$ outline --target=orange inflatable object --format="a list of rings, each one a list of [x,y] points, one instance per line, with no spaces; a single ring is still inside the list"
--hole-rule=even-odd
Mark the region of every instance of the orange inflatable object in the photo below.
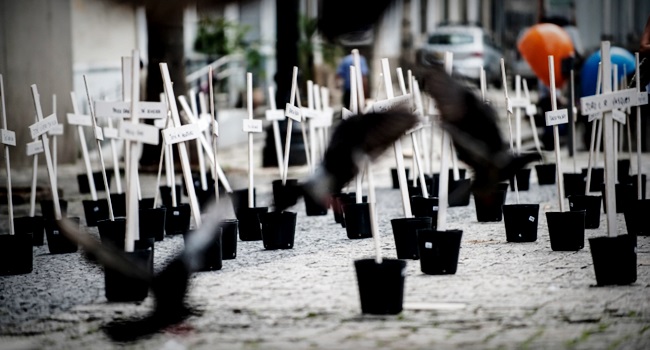
[[[548,56],[553,54],[554,60],[554,71],[556,88],[562,87],[564,80],[561,73],[561,60],[574,54],[574,48],[570,37],[564,29],[557,25],[549,23],[542,23],[530,27],[520,38],[517,44],[517,48],[538,78],[548,87],[550,87],[550,82],[548,62]]]

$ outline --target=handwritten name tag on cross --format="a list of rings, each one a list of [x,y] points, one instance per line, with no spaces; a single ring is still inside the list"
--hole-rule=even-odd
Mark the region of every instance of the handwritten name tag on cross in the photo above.
[[[39,140],[28,143],[26,148],[26,152],[28,156],[34,155],[40,153],[42,153],[44,149],[43,146],[42,142]]]
[[[589,115],[588,118],[588,122],[592,122],[594,120],[598,119],[598,120],[602,119],[602,112],[597,112],[599,113],[594,113]]]
[[[613,109],[615,110],[612,110],[612,118],[616,121],[622,124],[625,124],[626,122],[626,114],[623,112],[617,109]]]
[[[285,109],[285,116],[299,122],[301,122],[302,118],[302,114],[300,108],[287,103]]]
[[[265,112],[265,116],[266,120],[271,121],[281,121],[285,119],[285,115],[284,110],[279,109],[281,110],[266,110]]]
[[[119,139],[119,133],[118,129],[105,127],[103,130],[104,136],[108,139]]]
[[[29,126],[30,132],[32,138],[36,138],[46,133],[58,124],[57,119],[55,114],[51,114],[51,115],[38,122],[35,123]]]
[[[627,89],[623,90],[586,97],[580,99],[582,114],[587,115],[611,110],[619,108],[624,108],[634,106],[638,104],[638,94],[635,89]]]
[[[545,112],[546,125],[549,126],[568,123],[569,118],[568,117],[568,110],[566,109],[559,109],[561,110],[549,111]]]
[[[58,124],[54,126],[49,130],[48,129],[48,134],[53,136],[62,135],[63,135],[64,131],[64,125],[62,124]]]
[[[122,101],[118,102],[96,101],[95,106],[96,115],[100,117],[127,118],[131,117],[130,110],[131,106],[131,102],[126,102]],[[140,110],[137,118],[146,119],[156,119],[165,118],[167,115],[167,105],[163,102],[142,101],[137,103]]]
[[[0,131],[2,142],[3,144],[12,146],[16,146],[16,139],[15,132],[10,130],[2,129]]]
[[[67,120],[68,124],[72,125],[85,126],[92,126],[92,121],[90,116],[88,115],[81,115],[77,114],[69,113],[67,115]]]
[[[648,103],[648,93],[646,92],[640,92],[638,95],[637,100],[638,98],[638,105],[647,105]]]
[[[258,133],[262,132],[262,122],[261,120],[249,119],[244,119],[242,124],[243,126],[243,131],[245,132],[249,132]]]
[[[141,142],[149,144],[156,145],[159,143],[159,129],[154,126],[146,124],[137,124],[129,122],[121,122],[120,125],[119,134],[121,138],[126,140],[133,141]]]
[[[186,124],[179,127],[171,128],[166,129],[162,130],[163,137],[166,144],[174,144],[190,140],[196,139],[200,133],[198,125],[194,124]]]
[[[372,104],[370,108],[370,112],[375,113],[384,113],[391,110],[399,108],[405,108],[410,111],[411,103],[411,94],[406,94],[408,95],[403,95],[389,99],[378,101]]]

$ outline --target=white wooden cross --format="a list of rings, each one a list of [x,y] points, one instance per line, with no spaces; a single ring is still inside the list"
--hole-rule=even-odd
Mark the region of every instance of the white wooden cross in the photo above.
[[[270,104],[270,109],[265,111],[265,116],[266,120],[271,122],[273,131],[275,148],[278,167],[280,179],[284,179],[283,170],[283,158],[282,151],[281,138],[279,126],[279,121],[285,120],[284,109],[277,109],[275,98],[275,91],[273,87],[269,85],[268,90],[268,96]]]
[[[249,180],[248,191],[248,208],[254,208],[254,160],[253,137],[254,133],[260,133],[263,131],[262,126],[262,121],[260,120],[253,119],[253,114],[252,79],[252,73],[248,72],[246,75],[247,91],[247,104],[248,118],[242,121],[242,128],[244,132],[248,133],[248,176]]]
[[[559,203],[560,212],[564,212],[565,208],[564,197],[563,174],[561,164],[560,149],[560,145],[558,125],[568,123],[569,119],[568,116],[568,112],[567,108],[558,110],[557,105],[553,56],[549,54],[548,61],[550,81],[551,104],[552,110],[545,112],[546,126],[553,126],[554,146],[556,161],[556,168]]]
[[[16,147],[16,139],[15,132],[8,129],[7,124],[4,87],[3,77],[0,73],[0,92],[2,107],[2,128],[0,131],[1,141],[3,145],[6,169],[7,192],[8,208],[10,233],[11,235],[15,234],[13,219],[12,185],[11,180],[10,157],[10,151],[9,146]]]
[[[87,147],[85,135],[83,127],[92,127],[93,123],[90,115],[86,115],[80,114],[77,103],[75,92],[71,92],[70,95],[73,109],[73,113],[67,113],[67,122],[71,125],[76,126],[82,153],[83,160],[85,165],[86,173],[92,200],[97,202],[98,198],[94,181],[93,172],[91,165]]]
[[[647,102],[647,95],[642,97],[636,88],[620,90],[612,92],[610,41],[602,41],[601,46],[602,84],[602,94],[580,98],[582,114],[585,115],[602,112],[605,167],[605,191],[606,203],[608,236],[613,237],[617,235],[616,207],[615,196],[615,183],[616,179],[615,170],[613,162],[614,147],[613,138],[614,134],[613,113],[613,109],[625,108]]]
[[[282,184],[286,185],[287,176],[290,151],[291,138],[293,121],[301,122],[303,117],[301,109],[294,104],[297,96],[297,83],[298,67],[294,66],[292,74],[292,82],[290,96],[290,101],[285,106],[285,116],[290,119],[287,120],[287,124],[285,142],[284,155],[283,160],[284,162],[282,174],[283,174]],[[304,136],[304,127],[303,130],[303,138]]]
[[[57,123],[57,125],[48,130],[48,135],[52,136],[52,158],[55,177],[56,184],[58,188],[58,146],[57,137],[63,135],[64,131],[64,125],[61,123]],[[56,96],[54,93],[52,96],[52,112],[55,116],[57,112],[57,101]]]

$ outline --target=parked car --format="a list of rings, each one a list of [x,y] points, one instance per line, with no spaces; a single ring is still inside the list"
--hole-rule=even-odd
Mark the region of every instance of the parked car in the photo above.
[[[454,74],[458,74],[479,84],[480,79],[480,70],[482,66],[485,70],[487,83],[492,83],[495,87],[500,88],[502,84],[500,68],[500,60],[503,56],[503,52],[483,28],[477,26],[455,25],[441,26],[428,35],[427,39],[417,50],[416,56],[418,64],[425,66],[430,66],[443,63],[445,51],[453,52],[453,64]]]

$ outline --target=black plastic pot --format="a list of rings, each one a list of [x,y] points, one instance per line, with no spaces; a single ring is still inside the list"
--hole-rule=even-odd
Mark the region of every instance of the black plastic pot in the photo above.
[[[628,234],[636,236],[646,236],[650,235],[650,221],[644,216],[650,214],[650,199],[643,199],[639,200],[637,199],[631,203],[624,212],[624,216]]]
[[[283,185],[281,179],[272,181],[272,186],[273,202],[276,207],[288,208],[296,203],[290,203],[294,196],[293,195],[298,188],[298,179],[287,179],[285,184]],[[247,204],[247,191],[243,199]]]
[[[107,266],[104,267],[105,293],[106,299],[110,302],[135,302],[144,300],[148,296],[149,288],[149,284],[145,281],[128,276]],[[153,274],[153,249],[137,249],[132,252],[125,252],[127,259]]]
[[[165,234],[165,230],[166,216],[167,208],[163,207],[157,208],[139,208],[139,228],[140,232],[144,232],[146,236],[153,237],[155,241],[163,241]]]
[[[597,168],[592,168],[591,173],[589,192],[595,192],[600,191],[602,184],[604,184],[604,168],[599,167]],[[583,168],[581,173],[586,181],[588,170],[587,168]]]
[[[630,174],[630,159],[618,159],[617,162],[617,178],[618,182],[622,183],[626,183],[630,181],[629,176],[630,178],[629,172]]]
[[[539,204],[510,204],[502,206],[507,242],[535,242],[537,239]]]
[[[238,221],[237,219],[226,219],[221,222],[222,232],[222,260],[226,260],[235,259],[237,254]]]
[[[343,228],[347,227],[346,226],[346,222],[345,213],[344,209],[345,205],[356,203],[356,193],[354,192],[350,192],[343,196],[339,196],[337,199],[339,205],[341,209],[342,218],[340,223]],[[367,201],[367,196],[362,196],[362,203],[366,203]]]
[[[624,213],[626,209],[629,205],[637,200],[637,193],[634,186],[630,183],[616,183],[615,186],[615,197],[616,213]],[[604,213],[607,213],[606,202],[607,200],[605,192],[605,184],[601,184],[601,192],[603,200],[603,209]]]
[[[448,203],[449,207],[465,206],[469,205],[471,190],[471,179],[465,177],[465,169],[460,169],[460,176],[459,180],[453,180],[453,173],[450,169],[448,185]],[[430,196],[439,197],[439,174],[434,174],[431,179],[430,192]]]
[[[54,207],[54,203],[52,199],[45,199],[40,201],[41,211],[43,217],[45,221],[50,220],[54,220],[56,219]],[[67,200],[63,199],[59,199],[59,203],[62,217],[67,217],[67,210],[68,204]]]
[[[246,207],[239,210],[236,214],[238,221],[239,238],[243,241],[257,241],[262,240],[262,235],[261,228],[262,224],[261,219],[263,215],[268,212],[268,207],[260,207],[250,208]]]
[[[28,232],[29,233],[17,233],[13,235],[5,234],[0,236],[0,275],[14,275],[31,273],[33,269],[33,241],[32,234]]]
[[[585,211],[569,211],[567,212],[546,212],[547,221],[551,248],[554,251],[578,251],[584,247]]]
[[[61,220],[45,220],[45,228],[49,250],[51,254],[57,254],[72,253],[78,250],[77,244],[69,239],[61,232],[60,225]],[[75,227],[79,228],[80,218],[78,217],[70,217],[62,220],[69,220]]]
[[[222,237],[223,231],[222,227],[219,226],[214,229],[216,230],[214,240],[211,241],[208,247],[206,247],[207,251],[204,255],[205,259],[198,268],[198,271],[214,271],[222,269]],[[184,242],[186,243],[188,238],[193,234],[194,234],[194,230],[189,230],[183,234]]]
[[[248,188],[243,189],[235,190],[230,194],[231,204],[232,202],[234,212],[236,213],[243,209],[249,208],[248,199]],[[256,190],[257,189],[253,188],[253,207],[257,206],[256,205]]]
[[[410,198],[412,213],[415,217],[430,217],[432,221],[432,229],[435,229],[437,225],[438,207],[439,202],[437,197],[431,197],[427,198],[420,196],[413,196]]]
[[[154,199],[153,197],[149,197],[147,198],[143,198],[139,200],[139,209],[149,209],[154,207]],[[159,201],[159,207],[161,207],[160,204],[161,204]]]
[[[530,180],[531,168],[522,168],[517,171],[515,175],[517,182],[517,189],[520,191],[525,191],[529,190],[530,184]],[[514,190],[514,177],[509,180],[511,190]]]
[[[350,203],[343,206],[345,221],[346,225],[345,225],[347,236],[348,238],[353,239],[372,238],[370,211],[368,203]]]
[[[412,218],[402,218],[392,219],[391,222],[397,255],[398,259],[419,259],[418,248],[417,230],[422,229],[432,229],[432,221],[431,217],[414,217]]]
[[[106,220],[102,220],[97,223],[97,227],[102,244],[110,244],[121,250],[125,250],[126,226],[126,218],[120,217],[113,220],[108,219]],[[149,235],[151,232],[141,230],[137,233],[139,234],[139,239],[134,241],[134,250],[140,250],[153,249],[154,243],[154,237]]]
[[[44,226],[44,221],[43,217],[39,215],[36,215],[32,217],[28,216],[22,217],[14,217],[14,229],[16,234],[32,234],[32,246],[42,246],[44,243],[44,235],[45,231]]]
[[[111,201],[114,217],[119,217],[126,216],[126,194],[124,193],[119,194],[117,193],[114,193],[110,194]]]
[[[568,196],[570,209],[572,211],[585,211],[585,229],[594,229],[598,228],[600,224],[601,204],[602,199],[600,195],[591,195],[577,194]]]
[[[487,193],[483,193],[475,192],[473,193],[476,212],[477,220],[479,222],[497,222],[502,220],[503,212],[502,207],[506,199],[506,191],[502,190],[497,190]]]
[[[637,280],[637,264],[636,239],[630,235],[622,235],[614,237],[598,237],[589,239],[589,243],[596,277],[597,285],[601,286],[610,285],[625,285],[633,283]]]
[[[346,193],[337,193],[332,195],[331,200],[331,205],[334,217],[335,222],[341,224],[343,221],[343,212],[339,199],[340,197],[349,195]]]
[[[404,291],[406,262],[402,260],[388,259],[383,259],[381,263],[377,264],[374,259],[361,259],[355,261],[355,268],[359,290],[361,309],[363,314],[385,315],[392,315],[399,314],[403,308],[403,299]]]
[[[320,203],[315,200],[310,196],[303,196],[304,200],[306,212],[306,216],[322,216],[327,215],[328,209],[328,205],[325,203]]]
[[[87,226],[92,227],[97,226],[97,222],[109,218],[108,201],[105,199],[99,199],[95,201],[91,200],[82,200],[83,207]]]
[[[268,212],[261,215],[262,229],[262,239],[264,248],[268,250],[285,249],[292,249],[294,244],[296,221],[297,213],[288,211],[275,212]]]
[[[89,186],[87,174],[77,174],[77,180],[78,184],[80,193],[90,193],[90,186]],[[103,175],[101,171],[97,171],[92,173],[93,179],[95,186],[96,191],[105,191],[105,187],[103,179]],[[112,169],[107,169],[106,172],[107,180],[110,187],[112,176]]]
[[[182,234],[189,230],[191,215],[191,206],[187,203],[182,203],[175,207],[168,207],[165,216],[165,230],[167,235]]]
[[[547,163],[545,164],[539,164],[535,165],[536,173],[539,185],[550,185],[556,183],[556,163]]]
[[[170,208],[172,207],[172,202],[173,204],[172,197],[171,188],[168,186],[160,186],[159,189],[162,203],[165,207]],[[177,184],[175,185],[177,204],[181,202],[181,185]]]
[[[630,183],[633,185],[635,194],[637,199],[638,199],[638,195],[637,190],[638,187],[637,180],[638,175],[636,174],[631,176],[630,175],[628,183]],[[642,199],[646,199],[646,174],[642,174],[641,178],[642,188],[641,195],[642,193]]]
[[[571,195],[585,194],[586,184],[586,176],[581,173],[563,173],[563,180],[564,196],[565,198]]]
[[[398,173],[397,168],[391,168],[392,186],[393,189],[398,189],[400,188],[399,185]],[[410,168],[405,168],[405,173],[407,181],[409,181]]]
[[[433,275],[455,274],[457,269],[462,236],[463,230],[453,230],[439,231],[432,229],[421,229],[417,231],[418,245],[421,271],[426,274]]]

